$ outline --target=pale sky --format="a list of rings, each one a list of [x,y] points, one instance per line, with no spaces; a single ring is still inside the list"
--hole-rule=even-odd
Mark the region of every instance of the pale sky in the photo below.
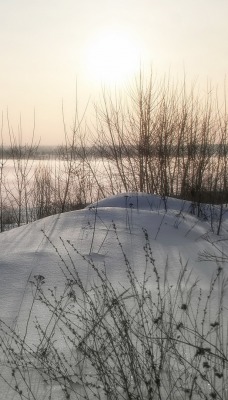
[[[185,71],[188,80],[196,80],[204,85],[209,79],[214,86],[223,85],[228,66],[228,0],[81,0],[0,0],[0,48],[1,52],[0,73],[0,109],[3,116],[3,135],[7,143],[7,109],[10,123],[16,136],[21,115],[24,142],[28,141],[32,133],[34,109],[36,116],[36,139],[41,138],[41,145],[63,143],[62,105],[63,101],[67,126],[71,126],[74,116],[76,80],[79,104],[83,111],[89,97],[91,105],[96,100],[102,83],[110,84],[110,77],[120,68],[121,75],[130,77],[139,63],[145,67],[152,65],[156,72],[162,74],[170,70],[174,78]],[[126,64],[124,72],[117,64],[113,69],[104,57],[123,59]]]

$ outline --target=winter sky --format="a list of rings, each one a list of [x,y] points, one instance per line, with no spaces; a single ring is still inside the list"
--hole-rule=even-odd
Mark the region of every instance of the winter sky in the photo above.
[[[0,0],[0,44],[1,52],[0,75],[0,108],[2,115],[2,130],[5,143],[8,139],[7,110],[9,122],[16,135],[21,117],[24,142],[30,139],[33,126],[35,109],[36,121],[35,133],[37,139],[41,137],[41,144],[60,144],[63,140],[62,107],[63,103],[66,122],[70,126],[74,116],[76,80],[79,106],[83,110],[89,98],[91,105],[96,98],[102,85],[123,87],[131,77],[136,74],[140,65],[145,69],[152,67],[158,74],[171,71],[172,77],[183,77],[184,72],[189,80],[197,80],[204,88],[210,80],[214,86],[223,87],[228,64],[228,26],[227,22],[228,12],[228,0],[82,0]]]

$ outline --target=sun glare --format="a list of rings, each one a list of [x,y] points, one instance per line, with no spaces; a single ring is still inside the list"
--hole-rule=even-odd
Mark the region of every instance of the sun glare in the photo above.
[[[109,32],[105,31],[96,36],[88,45],[86,51],[86,57],[87,71],[91,79],[103,84],[120,84],[124,82],[139,69],[140,63],[140,56],[139,47],[133,39],[125,33],[115,31]]]

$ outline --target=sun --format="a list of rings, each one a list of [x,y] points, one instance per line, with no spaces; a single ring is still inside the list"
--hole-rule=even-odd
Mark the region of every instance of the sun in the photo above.
[[[140,66],[140,55],[139,46],[133,38],[125,32],[117,31],[110,31],[104,30],[94,37],[88,44],[86,48],[86,69],[91,79],[99,83],[106,84],[119,84],[124,82],[134,74],[136,73]]]

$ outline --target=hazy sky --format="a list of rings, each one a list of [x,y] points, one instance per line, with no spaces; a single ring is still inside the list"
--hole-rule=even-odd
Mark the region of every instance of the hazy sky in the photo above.
[[[113,71],[106,76],[106,69],[111,69],[110,64],[106,63],[105,56],[129,60],[124,76],[129,76],[127,67],[136,66],[135,57],[139,58],[144,67],[152,64],[157,73],[171,70],[171,75],[186,72],[188,80],[196,78],[204,84],[209,79],[216,85],[222,85],[228,68],[228,0],[74,0],[0,0],[0,48],[1,52],[0,73],[0,106],[3,116],[3,132],[7,142],[7,108],[10,122],[16,136],[21,115],[24,141],[28,141],[32,131],[34,110],[36,115],[36,138],[41,138],[41,144],[57,144],[63,141],[62,106],[63,101],[67,125],[70,127],[74,116],[75,88],[77,80],[79,103],[82,110],[90,96],[92,102],[98,95],[101,76],[108,80]],[[123,46],[119,54],[116,48],[122,42]],[[124,50],[129,47],[129,53]],[[120,67],[116,65],[115,71]],[[115,47],[115,37],[117,42]]]

